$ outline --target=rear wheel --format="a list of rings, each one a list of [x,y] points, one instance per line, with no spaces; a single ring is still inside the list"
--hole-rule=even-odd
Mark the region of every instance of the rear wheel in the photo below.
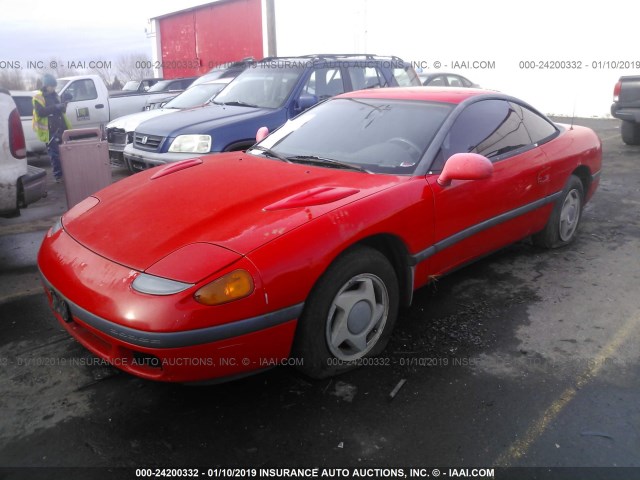
[[[640,124],[634,122],[628,121],[622,121],[621,130],[621,135],[624,143],[628,145],[640,145]]]
[[[357,247],[345,253],[334,262],[320,279],[310,295],[298,324],[294,346],[294,356],[302,359],[299,369],[312,378],[324,378],[347,371],[358,366],[363,358],[377,355],[383,351],[387,344],[397,317],[399,298],[399,288],[395,271],[386,257],[377,250],[367,247]]]
[[[581,219],[584,194],[584,189],[581,181],[577,176],[572,175],[564,189],[560,199],[555,205],[553,209],[545,229],[532,236],[534,244],[546,248],[557,248],[568,244],[572,242],[576,235],[579,223]]]

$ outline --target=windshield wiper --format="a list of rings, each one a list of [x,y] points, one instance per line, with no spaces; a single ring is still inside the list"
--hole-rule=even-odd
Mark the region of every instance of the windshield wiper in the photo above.
[[[291,163],[291,162],[288,158],[283,156],[276,152],[268,148],[263,146],[257,145],[258,146],[253,146],[249,149],[252,150],[254,149],[263,152],[269,157],[275,158],[287,163]]]
[[[258,108],[258,105],[252,104],[238,100],[234,101],[224,102],[221,103],[215,102],[224,106],[242,106],[247,107]]]
[[[299,163],[318,164],[327,166],[328,165],[337,168],[349,169],[366,173],[372,173],[367,170],[359,166],[337,160],[311,155],[300,155],[296,156],[290,156],[286,158],[292,162]]]

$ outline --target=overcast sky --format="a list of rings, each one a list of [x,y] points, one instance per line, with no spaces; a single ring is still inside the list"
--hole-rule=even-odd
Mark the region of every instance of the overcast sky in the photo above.
[[[64,60],[115,60],[122,54],[141,52],[151,55],[151,41],[145,33],[149,18],[207,2],[195,0],[154,0],[147,2],[118,0],[100,1],[96,0],[74,1],[16,0],[11,2],[4,0],[0,20],[0,61],[45,61],[52,58]]]
[[[279,55],[297,55],[321,51],[393,54],[412,61],[443,61],[442,68],[451,69],[453,60],[492,60],[496,68],[486,69],[453,68],[484,87],[509,93],[529,101],[547,114],[608,115],[614,85],[620,75],[640,74],[636,23],[640,17],[640,3],[624,0],[590,3],[579,0],[539,0],[524,2],[461,0],[454,2],[437,2],[429,0],[276,0],[276,17]],[[95,60],[116,61],[121,55],[141,52],[150,56],[155,39],[146,36],[150,18],[206,3],[211,0],[154,0],[143,2],[132,0],[86,0],[82,1],[3,0],[0,22],[0,68],[9,69],[12,61],[70,61]],[[522,61],[550,61],[582,61],[583,69],[522,68]],[[630,63],[632,68],[611,68],[608,61]]]

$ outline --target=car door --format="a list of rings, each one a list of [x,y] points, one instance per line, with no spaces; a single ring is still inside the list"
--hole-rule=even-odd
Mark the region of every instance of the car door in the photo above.
[[[99,100],[95,83],[92,79],[87,78],[83,79],[73,80],[63,93],[70,93],[72,97],[67,106],[66,113],[74,129],[96,127],[108,123],[109,117],[109,113],[107,107],[104,103],[107,99]]]
[[[439,274],[524,237],[542,228],[546,217],[543,211],[548,185],[544,180],[546,157],[543,151],[532,141],[524,122],[521,107],[501,99],[480,100],[467,106],[457,118],[443,142],[427,178],[433,191],[435,208],[434,231],[435,242],[430,268],[433,274]],[[449,186],[440,186],[436,180],[446,161],[451,155],[463,152],[478,153],[490,159],[493,165],[493,175],[485,180],[454,180]]]

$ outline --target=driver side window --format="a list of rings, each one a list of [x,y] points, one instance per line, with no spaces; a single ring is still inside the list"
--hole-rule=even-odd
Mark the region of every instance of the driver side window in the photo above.
[[[533,143],[525,127],[521,116],[512,107],[509,103],[503,100],[484,100],[469,105],[457,118],[444,140],[431,168],[432,171],[441,171],[447,159],[457,153],[476,153],[484,156],[493,161],[499,161],[512,152]]]
[[[97,91],[93,80],[89,79],[85,79],[81,80],[76,80],[67,88],[66,92],[72,95],[72,101],[77,101],[92,100],[97,98]]]

